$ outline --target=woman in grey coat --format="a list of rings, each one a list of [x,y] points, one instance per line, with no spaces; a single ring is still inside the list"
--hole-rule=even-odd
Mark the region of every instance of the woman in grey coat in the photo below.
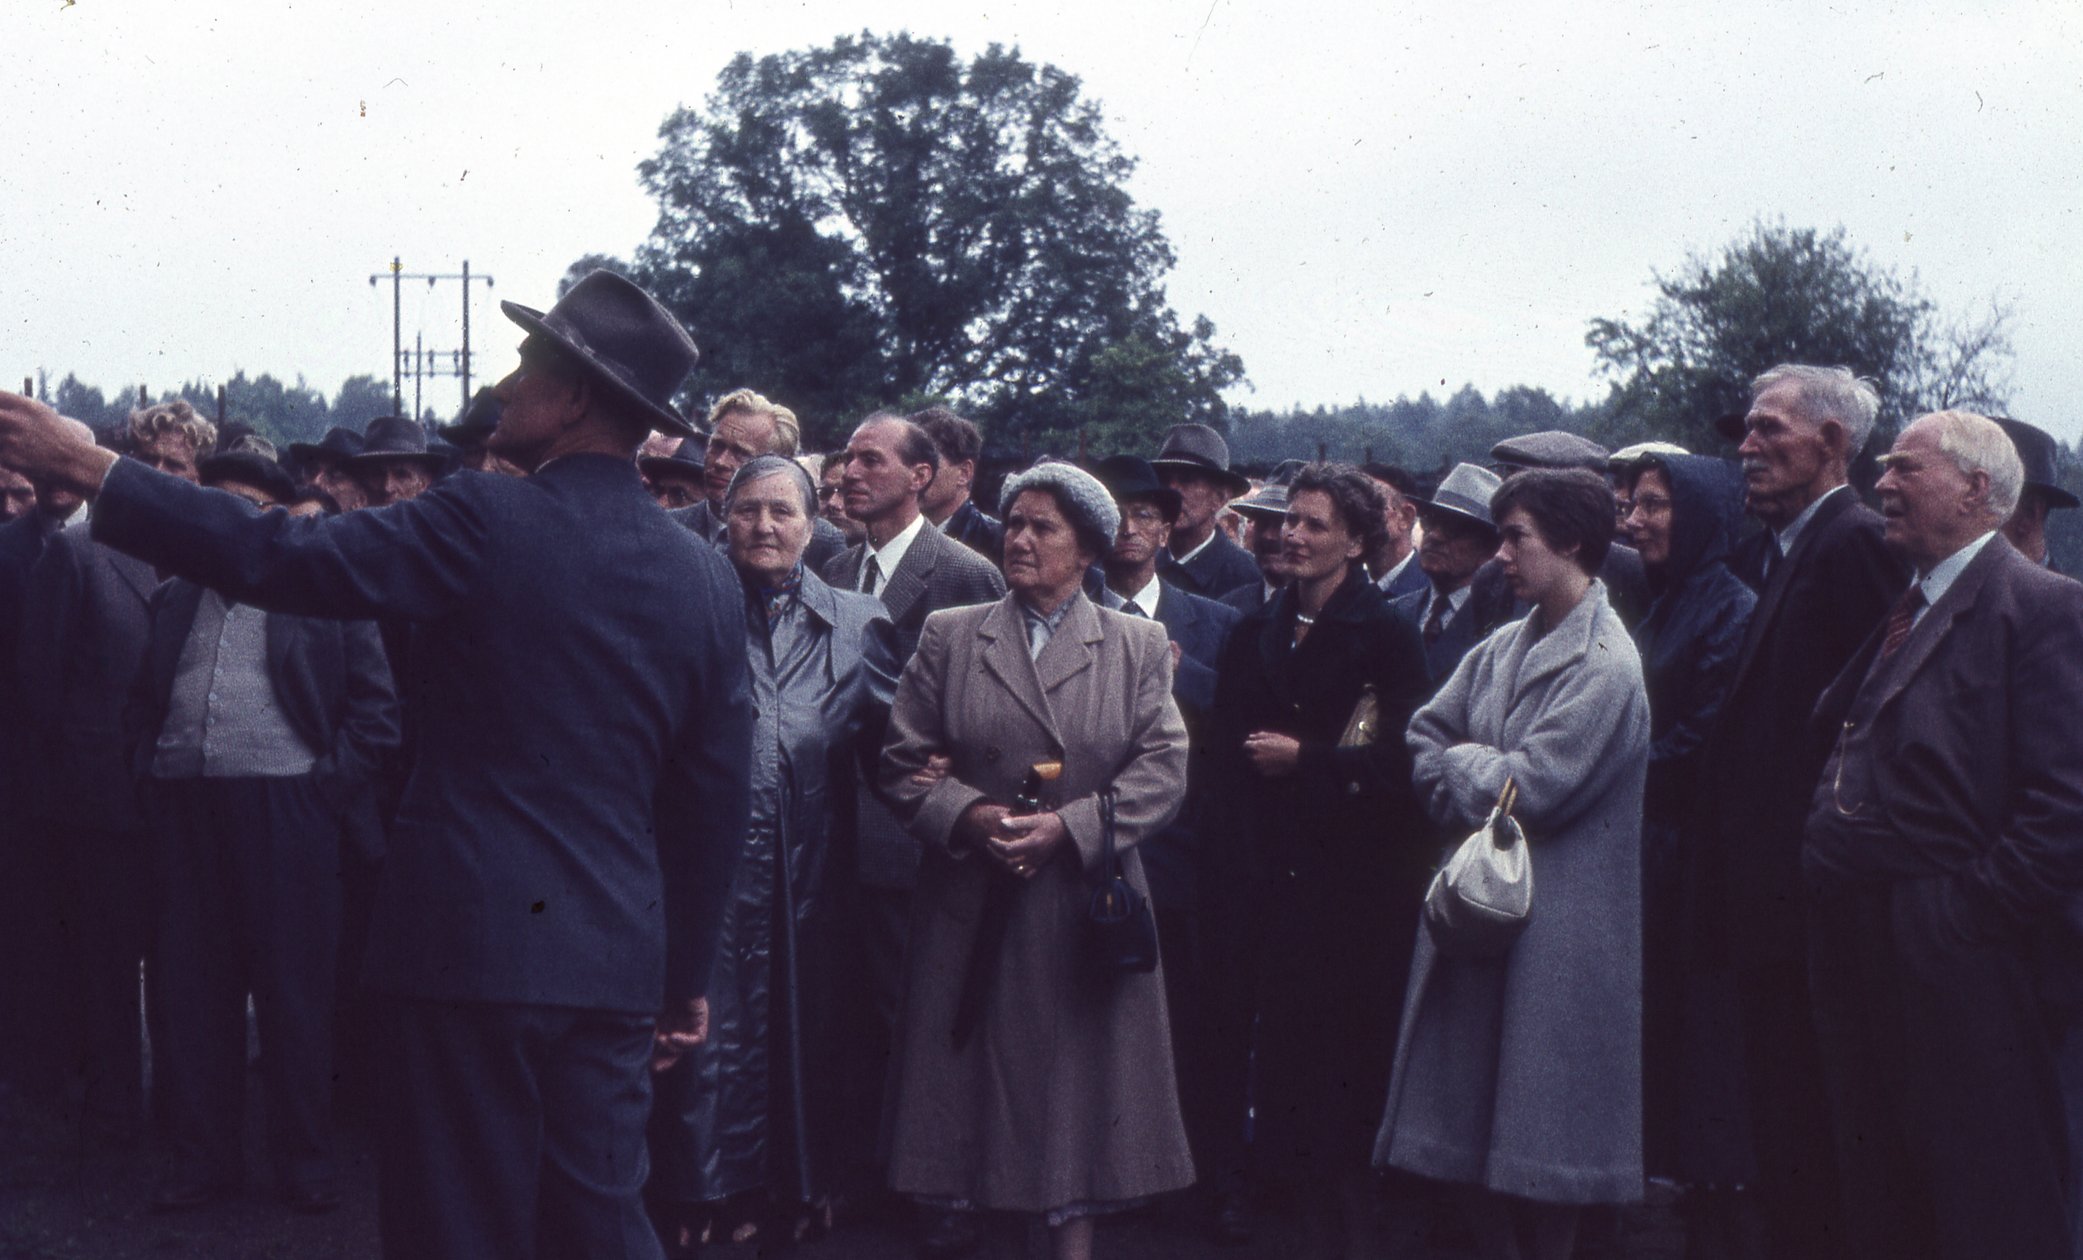
[[[881,602],[870,596],[836,591],[805,570],[801,560],[816,516],[815,489],[807,474],[790,460],[767,455],[746,463],[733,477],[725,501],[729,556],[741,577],[756,723],[751,759],[751,818],[707,992],[709,1041],[659,1078],[651,1128],[652,1174],[648,1189],[662,1217],[669,1247],[687,1246],[708,1229],[745,1239],[766,1211],[800,1235],[824,1214],[814,1206],[829,1193],[839,1102],[831,1094],[844,1053],[829,1025],[837,1003],[838,906],[846,865],[834,854],[833,804],[850,800],[860,753],[871,766],[895,684],[897,640]]]
[[[895,1081],[891,1187],[941,1209],[975,1208],[1039,1214],[1050,1224],[1056,1260],[1090,1257],[1094,1215],[1191,1184],[1193,1172],[1177,1100],[1162,973],[1101,974],[1085,958],[1091,888],[1102,863],[1101,789],[1114,788],[1122,874],[1147,895],[1137,844],[1173,819],[1186,789],[1186,730],[1172,695],[1171,651],[1160,623],[1099,608],[1080,589],[1086,570],[1109,549],[1120,523],[1113,499],[1093,477],[1067,464],[1046,464],[1012,478],[1004,492],[1005,599],[932,613],[899,687],[882,764],[882,784],[925,849],[914,909]],[[1031,810],[1009,811],[1037,762],[1061,767]],[[923,773],[940,757],[949,761],[945,774]]]
[[[1589,472],[1535,470],[1506,480],[1491,503],[1502,536],[1499,557],[1516,595],[1534,609],[1475,648],[1409,727],[1416,786],[1434,820],[1462,836],[1481,824],[1511,777],[1533,869],[1533,915],[1507,954],[1496,958],[1445,957],[1421,927],[1375,1163],[1466,1186],[1469,1219],[1489,1257],[1568,1258],[1581,1205],[1636,1201],[1642,1194],[1640,838],[1650,721],[1639,656],[1594,575],[1614,533],[1612,501],[1604,480]]]

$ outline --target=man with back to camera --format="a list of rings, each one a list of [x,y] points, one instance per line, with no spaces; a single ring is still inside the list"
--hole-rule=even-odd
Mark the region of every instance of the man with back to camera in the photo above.
[[[595,271],[544,314],[509,302],[502,309],[528,331],[518,368],[497,387],[504,410],[492,447],[532,475],[454,477],[407,505],[328,518],[295,519],[123,465],[65,433],[49,407],[0,393],[0,456],[97,499],[96,534],[239,600],[301,616],[414,618],[431,660],[428,725],[382,880],[365,981],[383,997],[384,1101],[379,1147],[386,1256],[661,1255],[641,1203],[650,1063],[680,1055],[704,1036],[701,993],[744,827],[751,719],[739,585],[722,557],[659,513],[640,485],[632,456],[650,427],[692,430],[668,401],[697,358],[692,341],[648,295],[622,278]]]

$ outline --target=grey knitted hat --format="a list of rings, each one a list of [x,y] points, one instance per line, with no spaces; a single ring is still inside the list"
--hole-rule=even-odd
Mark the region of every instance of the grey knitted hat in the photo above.
[[[1029,490],[1051,491],[1082,542],[1102,557],[1111,549],[1119,531],[1120,514],[1111,494],[1095,477],[1069,463],[1050,462],[1037,465],[1008,479],[1002,491],[1000,501],[1001,516],[1005,515],[1021,492]]]

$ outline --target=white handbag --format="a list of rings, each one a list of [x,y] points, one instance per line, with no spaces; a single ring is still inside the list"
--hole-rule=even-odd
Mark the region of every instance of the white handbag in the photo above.
[[[1516,785],[1508,778],[1486,823],[1460,844],[1432,880],[1425,898],[1424,921],[1437,949],[1443,954],[1462,957],[1496,957],[1507,952],[1532,914],[1533,876],[1525,833],[1509,814],[1516,800]]]

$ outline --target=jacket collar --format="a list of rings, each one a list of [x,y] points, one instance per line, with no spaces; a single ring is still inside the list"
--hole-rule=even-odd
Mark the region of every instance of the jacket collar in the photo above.
[[[1594,578],[1583,597],[1562,622],[1537,638],[1532,638],[1534,611],[1520,621],[1517,632],[1525,645],[1517,679],[1523,685],[1573,666],[1589,655],[1597,638],[1603,611],[1607,606],[1606,590],[1602,581]]]
[[[1891,663],[1882,681],[1883,690],[1875,701],[1875,711],[1893,701],[1927,662],[1955,623],[1972,617],[1984,586],[1999,566],[2023,559],[2000,533],[1990,539],[1917,623],[1899,648],[1900,659]],[[1877,648],[1886,635],[1886,619],[1868,640],[1875,660],[1868,665],[1868,673],[1877,661]]]

